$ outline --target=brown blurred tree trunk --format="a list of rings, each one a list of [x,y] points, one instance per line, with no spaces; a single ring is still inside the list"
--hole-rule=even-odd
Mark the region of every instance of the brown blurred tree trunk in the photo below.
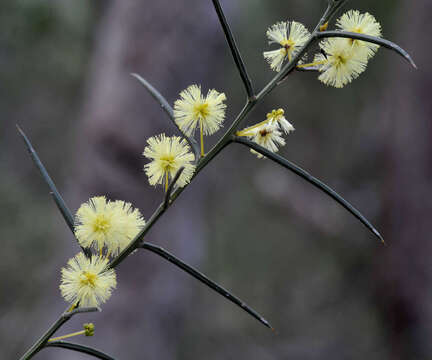
[[[207,89],[209,77],[216,77],[220,69],[216,66],[217,54],[224,41],[210,2],[183,0],[179,1],[163,0],[156,1],[122,0],[111,2],[105,13],[96,38],[96,47],[92,61],[83,116],[78,126],[77,171],[71,190],[76,206],[95,195],[105,194],[110,198],[130,201],[141,210],[147,219],[163,198],[163,189],[150,187],[142,170],[145,160],[141,155],[147,138],[160,133],[175,134],[175,130],[162,110],[130,74],[135,71],[145,77],[172,102],[181,90],[193,83],[201,83]],[[176,346],[181,339],[183,321],[187,309],[193,310],[193,305],[191,284],[199,285],[168,263],[152,254],[141,251],[131,257],[119,267],[119,285],[113,297],[104,307],[104,316],[99,316],[95,322],[100,331],[92,344],[121,358],[134,359],[176,359]],[[186,191],[178,202],[148,235],[147,240],[162,245],[187,261],[197,264],[202,256],[203,240],[202,220],[204,185],[194,184],[193,190]]]
[[[385,116],[388,125],[386,150],[387,176],[385,183],[387,191],[384,207],[385,211],[384,216],[386,226],[384,233],[390,246],[380,256],[379,274],[384,274],[379,278],[378,287],[379,301],[388,326],[392,360],[401,359],[432,359],[432,243],[430,238],[431,230],[432,190],[430,178],[432,170],[432,129],[431,125],[432,109],[430,98],[432,87],[432,71],[430,65],[430,35],[427,27],[432,9],[432,3],[428,0],[410,1],[406,0],[401,3],[401,14],[399,24],[400,36],[397,40],[412,54],[419,68],[418,72],[407,70],[406,63],[400,62],[393,67],[386,97],[388,104]]]

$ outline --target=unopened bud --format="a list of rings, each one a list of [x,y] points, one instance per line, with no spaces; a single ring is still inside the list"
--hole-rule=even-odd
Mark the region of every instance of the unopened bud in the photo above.
[[[94,331],[95,327],[93,323],[87,323],[83,325],[85,333],[85,336],[92,336],[94,335]]]

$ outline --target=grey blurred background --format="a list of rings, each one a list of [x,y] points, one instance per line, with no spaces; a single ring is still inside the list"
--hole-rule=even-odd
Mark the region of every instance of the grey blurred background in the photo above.
[[[313,73],[295,73],[249,116],[248,123],[261,121],[270,109],[282,106],[296,129],[280,152],[337,190],[378,227],[389,245],[385,248],[354,218],[323,194],[300,179],[265,160],[258,160],[244,148],[233,144],[202,172],[146,239],[166,247],[242,298],[269,320],[278,332],[272,333],[242,311],[154,254],[139,252],[118,267],[119,286],[101,313],[73,318],[58,334],[79,330],[84,322],[96,323],[96,336],[72,340],[92,345],[120,359],[166,360],[171,359],[430,359],[432,355],[432,269],[430,233],[431,197],[431,56],[429,27],[432,5],[428,0],[349,1],[347,8],[372,12],[383,25],[384,35],[409,51],[420,69],[416,71],[395,54],[382,49],[359,79],[342,90],[324,87]],[[0,6],[0,237],[2,241],[0,295],[0,349],[2,359],[17,359],[56,318],[65,306],[58,289],[61,268],[78,250],[15,130],[16,122],[25,130],[73,212],[91,196],[104,194],[111,198],[131,201],[148,218],[163,196],[162,188],[150,188],[142,169],[145,162],[141,154],[148,137],[163,132],[174,135],[174,129],[154,101],[128,73],[137,72],[154,84],[172,103],[182,89],[195,82],[227,93],[228,122],[238,113],[246,98],[210,0],[147,1],[133,0],[2,0]],[[325,1],[286,0],[282,1],[235,0],[222,2],[257,91],[273,76],[263,58],[266,28],[279,20],[294,19],[312,28],[323,12]],[[85,359],[80,354],[45,348],[34,359]],[[209,146],[221,135],[220,131],[207,142]]]

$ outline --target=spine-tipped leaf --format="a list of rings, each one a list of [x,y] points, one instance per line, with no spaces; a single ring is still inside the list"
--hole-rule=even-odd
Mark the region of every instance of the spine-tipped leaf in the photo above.
[[[115,360],[114,358],[98,350],[84,345],[73,343],[62,341],[53,341],[55,342],[50,342],[45,345],[44,347],[54,347],[66,349],[86,354],[103,360]]]
[[[239,137],[235,137],[234,141],[252,149],[298,175],[328,195],[341,205],[353,215],[377,237],[384,243],[384,239],[371,223],[354,207],[331,188],[314,177],[301,168],[282,157],[249,140]]]
[[[229,25],[227,21],[221,6],[219,0],[212,0],[214,6],[225,35],[227,42],[229,46],[235,63],[237,67],[246,90],[248,97],[250,98],[254,95],[253,92],[252,83],[248,74],[242,58],[236,43]]]
[[[325,31],[316,33],[315,36],[317,39],[337,37],[345,38],[354,39],[376,44],[396,52],[411,64],[414,68],[418,68],[414,62],[408,52],[406,51],[398,45],[388,40],[381,38],[367,35],[363,34],[349,32],[336,30],[337,31]]]
[[[18,130],[23,139],[29,153],[35,164],[39,170],[43,178],[50,188],[51,194],[55,202],[65,221],[70,229],[74,234],[74,225],[73,216],[70,211],[56,187],[54,183],[33,147],[30,141],[21,128],[17,125]],[[89,250],[81,247],[86,256],[90,256]]]
[[[241,300],[197,270],[191,266],[179,259],[177,257],[160,247],[147,242],[143,242],[140,246],[140,248],[145,249],[154,253],[160,256],[173,264],[189,274],[213,290],[241,308],[256,319],[267,327],[273,329],[267,320],[265,319],[254,310]]]
[[[159,91],[150,84],[149,82],[139,75],[135,73],[130,74],[139,81],[159,104],[169,117],[172,122],[177,129],[181,136],[185,138],[193,151],[195,156],[195,162],[200,158],[200,149],[198,143],[191,137],[186,136],[175,121],[172,108],[165,98],[161,95]]]

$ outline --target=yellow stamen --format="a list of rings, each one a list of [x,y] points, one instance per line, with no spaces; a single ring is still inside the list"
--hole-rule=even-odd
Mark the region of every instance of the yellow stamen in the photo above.
[[[205,155],[204,150],[204,145],[203,128],[203,123],[201,119],[200,124],[200,133],[201,149],[201,156],[203,157]]]
[[[81,284],[86,285],[94,288],[97,280],[97,275],[94,273],[86,271],[84,271],[81,276],[80,280]]]
[[[206,118],[209,114],[209,107],[208,103],[202,103],[195,105],[194,110],[197,117],[201,119],[201,120]]]
[[[80,331],[76,332],[61,336],[52,338],[49,339],[48,342],[51,342],[60,340],[76,336],[85,334],[85,330]]]
[[[313,67],[319,65],[325,64],[328,61],[326,60],[320,60],[322,61],[317,61],[312,63],[297,65],[297,69],[298,68]]]
[[[168,171],[165,171],[165,192],[167,192],[168,188],[168,179],[169,181],[168,175],[169,177]]]
[[[70,312],[74,310],[77,306],[78,303],[75,303],[71,305],[71,307],[65,312]]]
[[[103,249],[101,247],[99,253],[102,258],[103,253]]]
[[[100,232],[106,234],[106,233],[109,229],[111,225],[109,219],[102,215],[98,215],[100,216],[97,216],[93,223],[93,231],[96,232]]]
[[[254,134],[250,132],[259,127],[268,123],[271,119],[268,119],[261,122],[249,127],[237,132],[236,135],[239,136],[251,136]]]

